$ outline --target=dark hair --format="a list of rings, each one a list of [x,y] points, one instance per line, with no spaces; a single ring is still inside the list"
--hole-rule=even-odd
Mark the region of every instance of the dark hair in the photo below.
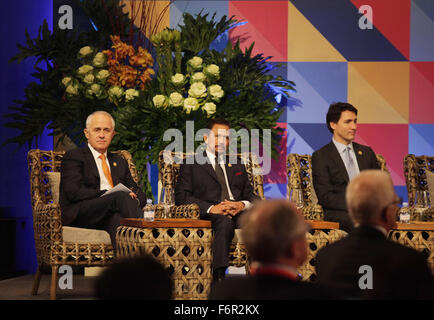
[[[342,102],[338,102],[330,105],[329,109],[326,116],[326,121],[328,130],[333,134],[333,130],[330,125],[330,122],[337,123],[339,120],[343,111],[349,111],[354,112],[357,116],[357,109],[352,105],[348,103]]]
[[[231,127],[229,122],[227,120],[221,119],[212,119],[208,121],[207,129],[212,130],[212,127],[217,124],[224,125],[228,126],[229,128]]]
[[[96,280],[95,285],[95,295],[97,299],[108,300],[167,300],[172,299],[173,283],[168,271],[152,256],[148,254],[144,254],[140,256],[124,258],[117,260],[108,266]]]

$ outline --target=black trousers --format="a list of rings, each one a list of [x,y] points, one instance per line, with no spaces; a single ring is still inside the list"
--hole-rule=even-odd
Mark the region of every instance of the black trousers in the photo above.
[[[207,220],[211,220],[211,223],[214,235],[212,246],[212,254],[213,256],[212,267],[214,271],[218,268],[227,268],[229,264],[229,251],[232,240],[235,232],[234,230],[239,227],[239,220],[244,210],[231,219],[223,215],[219,214],[209,214],[201,219]]]
[[[346,231],[348,233],[352,231],[355,227],[354,224],[347,211],[339,210],[324,210],[324,219],[325,221],[338,222],[339,224],[339,229]]]
[[[83,201],[80,205],[80,209],[77,218],[72,224],[72,226],[86,228],[105,230],[109,233],[113,247],[116,251],[116,231],[120,223],[120,218],[136,218],[143,217],[143,213],[140,208],[140,204],[138,200],[131,198],[128,193],[120,191],[108,195],[93,199]]]

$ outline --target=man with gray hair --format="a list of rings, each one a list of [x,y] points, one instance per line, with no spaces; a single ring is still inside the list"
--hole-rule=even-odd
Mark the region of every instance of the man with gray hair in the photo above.
[[[242,237],[249,256],[253,261],[249,276],[235,276],[213,285],[210,294],[210,299],[262,299],[266,300],[287,299],[305,299],[326,298],[324,292],[316,285],[299,280],[298,268],[306,261],[308,252],[306,236],[309,226],[297,209],[294,204],[285,200],[266,200],[255,204],[241,217]]]
[[[396,226],[396,216],[400,200],[395,192],[390,175],[379,170],[367,170],[362,172],[349,183],[346,192],[346,200],[349,214],[357,227],[345,238],[319,250],[316,258],[317,262],[316,267],[318,283],[332,287],[345,297],[352,299],[422,299],[433,298],[433,283],[432,275],[427,265],[426,257],[421,253],[387,239],[388,232]]]
[[[110,236],[112,244],[115,250],[115,240],[116,230],[120,223],[120,218],[138,218],[141,214],[141,209],[146,203],[146,196],[134,181],[131,175],[127,161],[119,155],[107,152],[115,133],[115,122],[111,115],[104,111],[97,111],[88,116],[84,132],[88,142],[85,147],[70,150],[63,156],[61,166],[60,198],[59,200],[62,212],[62,224],[69,226],[106,230]],[[129,188],[131,192],[118,191],[105,195],[104,194],[120,183]]]

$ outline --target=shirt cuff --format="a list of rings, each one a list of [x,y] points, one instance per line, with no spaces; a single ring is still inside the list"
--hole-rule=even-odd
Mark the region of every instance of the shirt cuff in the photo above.
[[[211,208],[215,205],[213,205],[209,207],[206,212],[209,213],[210,213]]]
[[[244,203],[245,207],[242,209],[244,210],[248,209],[251,205],[251,202],[247,201],[242,201],[240,202]]]

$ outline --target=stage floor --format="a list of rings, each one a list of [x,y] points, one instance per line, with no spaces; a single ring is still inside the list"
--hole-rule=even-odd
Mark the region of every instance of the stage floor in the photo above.
[[[49,292],[51,275],[42,273],[38,294],[34,296],[31,293],[34,277],[31,273],[24,276],[12,278],[0,281],[0,300],[49,300]],[[57,300],[94,300],[93,291],[93,287],[96,277],[85,277],[84,274],[78,274],[73,277],[73,289],[57,289]]]

